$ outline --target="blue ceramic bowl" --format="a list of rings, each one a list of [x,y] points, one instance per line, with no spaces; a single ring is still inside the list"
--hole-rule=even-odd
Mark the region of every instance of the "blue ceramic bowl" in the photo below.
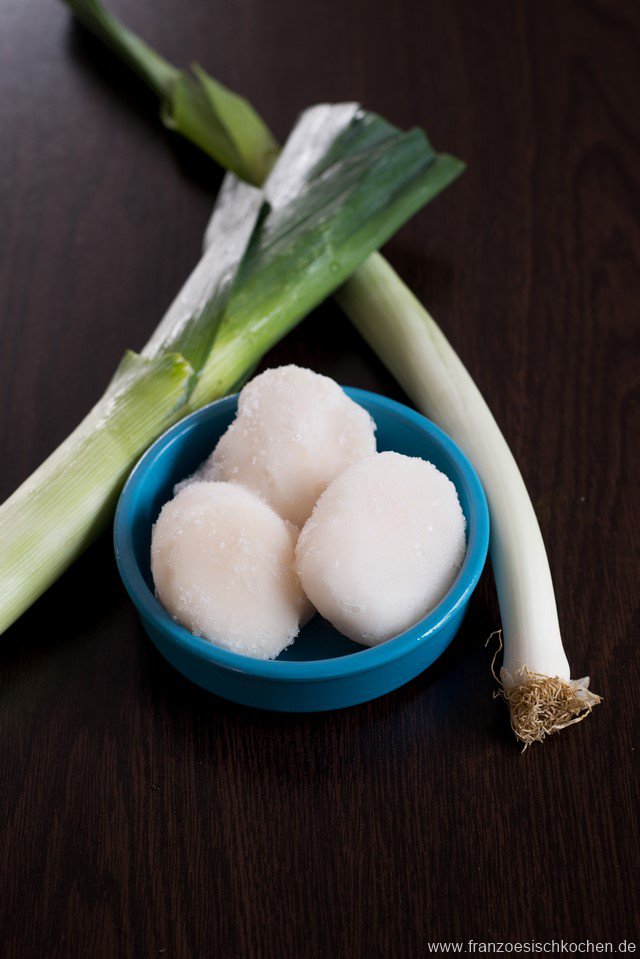
[[[455,485],[467,522],[467,550],[463,566],[451,589],[437,607],[413,627],[377,647],[366,648],[351,642],[317,615],[301,632],[295,642],[274,661],[258,660],[227,651],[197,637],[173,621],[155,597],[150,569],[151,530],[163,504],[171,497],[174,484],[193,472],[205,459],[235,416],[238,396],[227,397],[185,418],[156,441],[135,467],[121,495],[115,519],[115,553],[122,580],[139,613],[144,628],[164,657],[188,679],[223,697],[245,705],[279,711],[322,711],[361,703],[391,691],[418,675],[438,658],[456,634],[485,563],[489,536],[488,508],[479,479],[465,456],[441,430],[416,412],[390,399],[358,389],[346,389],[346,394],[369,411],[377,425],[378,448],[426,458],[447,475]]]

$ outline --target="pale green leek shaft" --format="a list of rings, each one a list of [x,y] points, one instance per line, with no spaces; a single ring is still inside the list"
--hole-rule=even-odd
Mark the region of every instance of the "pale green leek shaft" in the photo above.
[[[153,439],[180,417],[193,371],[189,364],[178,354],[167,354],[154,360],[129,359],[126,370],[68,438],[0,508],[0,634],[24,612],[71,564],[111,519],[118,494],[131,467]],[[62,522],[52,522],[52,517],[61,518]]]

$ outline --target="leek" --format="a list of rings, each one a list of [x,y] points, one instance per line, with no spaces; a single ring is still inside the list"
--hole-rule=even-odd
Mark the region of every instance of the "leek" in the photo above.
[[[109,521],[119,489],[138,457],[165,428],[190,411],[227,393],[248,375],[267,349],[342,282],[348,274],[456,173],[455,163],[446,164],[431,148],[422,132],[403,133],[374,115],[349,104],[319,107],[303,115],[292,135],[296,139],[311,124],[316,132],[316,149],[301,157],[297,150],[285,147],[261,191],[227,174],[210,227],[210,245],[140,355],[127,354],[103,398],[80,426],[0,508],[0,632],[4,631],[73,561]]]
[[[589,678],[572,679],[562,642],[550,569],[538,521],[517,464],[482,395],[437,324],[381,256],[374,254],[338,292],[337,299],[358,330],[394,375],[419,409],[444,429],[468,455],[481,478],[488,500],[491,518],[490,553],[500,607],[505,657],[500,675],[504,695],[509,705],[513,732],[526,746],[585,718],[601,699],[589,690]]]
[[[435,322],[379,254],[373,254],[350,278],[337,295],[343,309],[394,374],[419,408],[442,426],[470,456],[483,481],[490,506],[492,525],[491,554],[501,611],[505,655],[501,673],[502,691],[510,706],[512,729],[526,746],[584,718],[601,699],[589,691],[589,678],[572,680],[561,639],[552,580],[540,529],[518,467],[493,417],[475,384]],[[165,120],[223,165],[254,183],[261,183],[277,153],[274,137],[247,104],[228,111],[215,93],[219,88],[213,80],[213,95],[207,95],[204,73],[194,72],[202,91],[192,95],[189,122],[171,121],[171,112],[178,116],[177,99],[182,92],[175,78],[179,73],[106,13],[97,0],[65,0],[79,18],[138,72],[163,100]],[[224,321],[200,380],[200,389],[223,389],[248,362],[247,346],[242,337],[234,336],[234,315],[248,334],[264,337],[263,348],[270,346],[268,324],[248,321],[241,296]],[[461,162],[443,155],[430,170],[433,196],[463,169]],[[310,123],[299,127],[289,143],[301,152],[314,152],[315,130]],[[253,142],[241,161],[229,157],[225,137],[218,136],[221,125],[228,141],[244,138],[244,146]],[[296,177],[289,183],[281,177],[278,189],[296,191]],[[366,125],[352,131],[355,139],[368,140]],[[208,98],[207,109],[199,109],[196,99]],[[171,106],[174,86],[179,92]],[[207,230],[205,249],[211,239]]]

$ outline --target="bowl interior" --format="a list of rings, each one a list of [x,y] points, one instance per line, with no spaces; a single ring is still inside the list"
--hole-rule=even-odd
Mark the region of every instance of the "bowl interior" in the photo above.
[[[138,477],[129,501],[129,519],[131,523],[131,542],[135,560],[152,595],[153,583],[150,567],[150,548],[152,527],[164,503],[171,498],[174,485],[195,471],[212,450],[235,416],[238,397],[228,397],[192,416],[171,430],[164,443],[162,439],[150,449],[136,470]],[[473,530],[474,507],[463,461],[459,462],[452,453],[452,443],[436,428],[408,409],[374,394],[355,389],[346,389],[347,394],[369,411],[377,425],[377,443],[379,451],[391,450],[428,460],[449,477],[456,487],[467,522],[467,547]],[[317,614],[303,629],[293,644],[277,658],[283,661],[313,661],[362,654],[366,649],[343,636]],[[458,578],[464,576],[470,553],[470,548]],[[446,595],[431,616],[447,603]],[[163,615],[169,617],[157,604]]]

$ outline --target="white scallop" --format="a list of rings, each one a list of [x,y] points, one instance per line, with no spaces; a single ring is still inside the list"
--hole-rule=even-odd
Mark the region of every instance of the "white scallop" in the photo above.
[[[306,521],[318,497],[332,480],[353,463],[376,452],[375,424],[367,412],[348,397],[334,380],[309,370],[291,365],[265,371],[248,383],[240,393],[237,416],[197,475],[204,479],[239,483],[255,491],[284,518],[301,527]]]
[[[335,479],[323,493],[299,536],[296,552],[296,567],[305,592],[318,611],[347,637],[368,646],[379,644],[415,624],[443,598],[460,570],[465,554],[465,519],[453,483],[429,462],[385,451],[356,463]]]
[[[184,488],[163,507],[152,532],[151,567],[158,598],[173,618],[195,634],[232,651],[256,658],[273,659],[293,641],[310,610],[294,568],[294,553],[298,531],[250,491],[234,484],[203,482],[194,482]]]

